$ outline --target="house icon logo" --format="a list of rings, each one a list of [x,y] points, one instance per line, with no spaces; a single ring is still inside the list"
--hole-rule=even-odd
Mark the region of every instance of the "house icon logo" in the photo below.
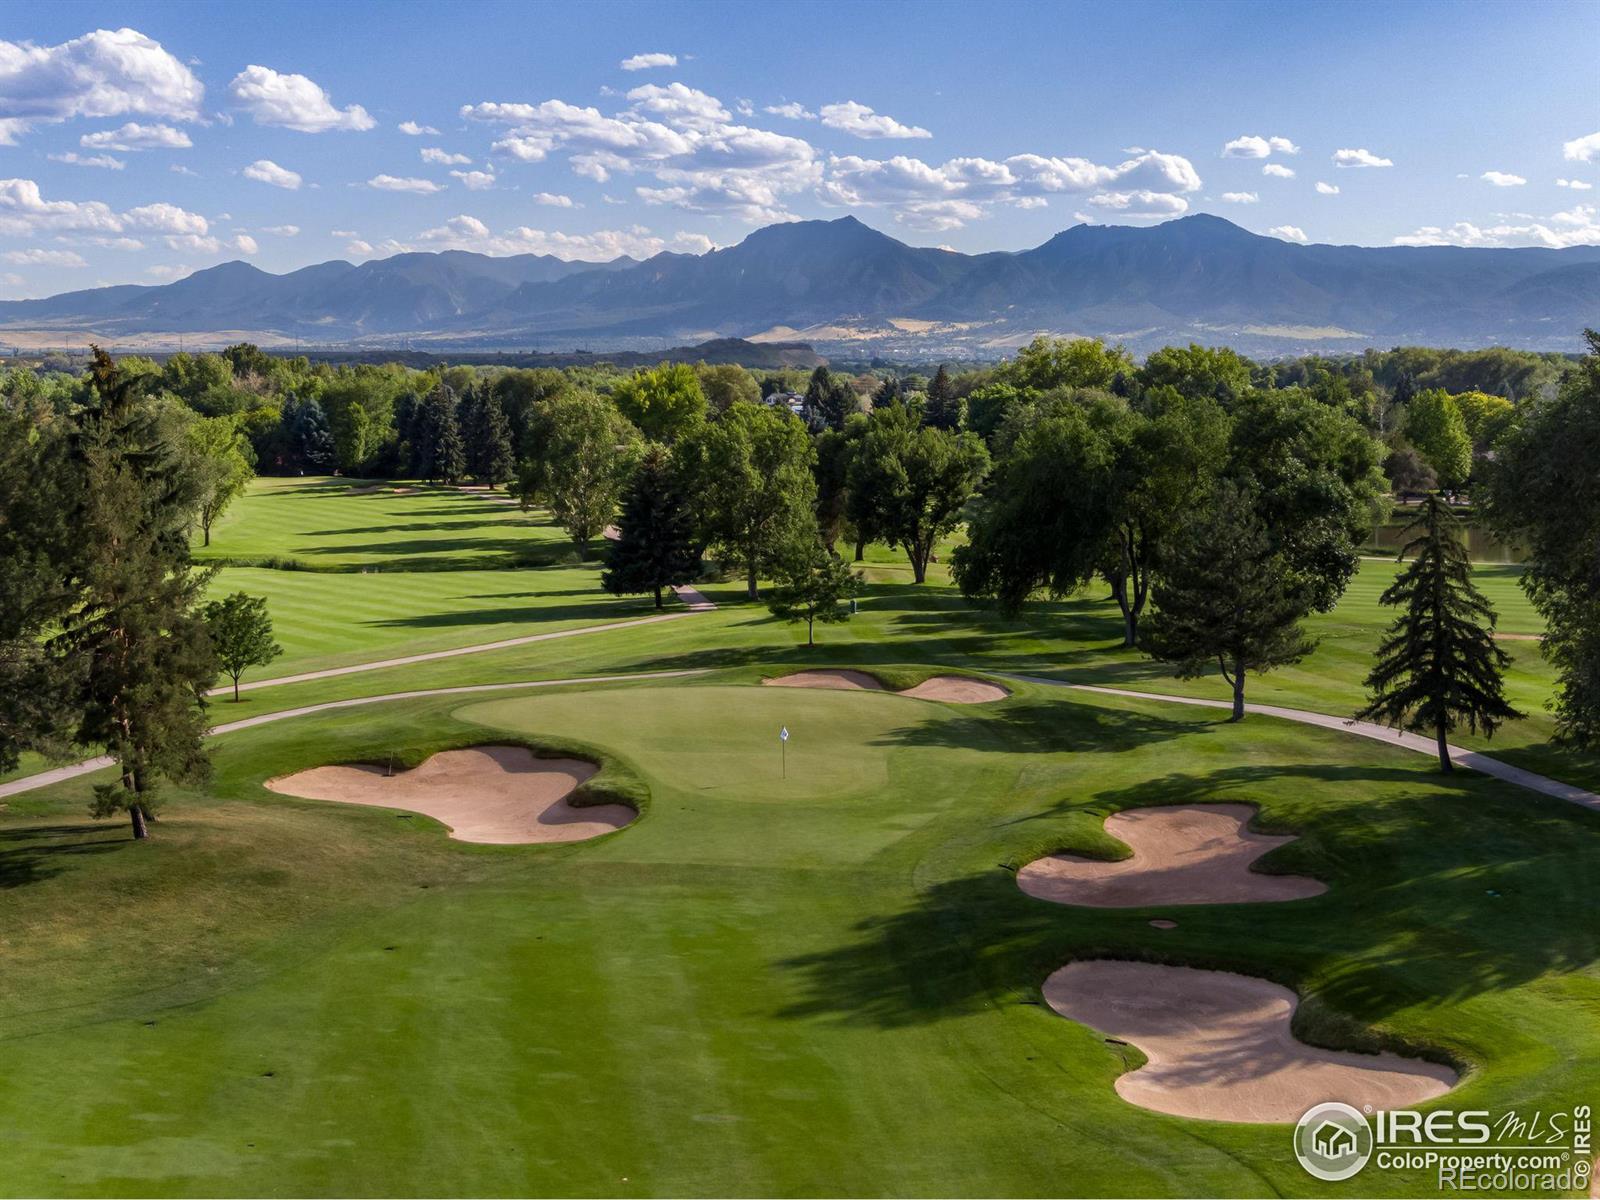
[[[1308,1173],[1322,1181],[1335,1182],[1353,1177],[1365,1166],[1373,1151],[1373,1135],[1364,1115],[1352,1106],[1339,1102],[1327,1102],[1313,1107],[1301,1117],[1294,1130],[1294,1148],[1297,1159]]]

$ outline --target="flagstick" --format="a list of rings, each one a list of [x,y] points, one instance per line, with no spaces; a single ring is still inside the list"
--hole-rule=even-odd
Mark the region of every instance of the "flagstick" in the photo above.
[[[786,739],[780,739],[780,744],[781,778],[786,781]]]

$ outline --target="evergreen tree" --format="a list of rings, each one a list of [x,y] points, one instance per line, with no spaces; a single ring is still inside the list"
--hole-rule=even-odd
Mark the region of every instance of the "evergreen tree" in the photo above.
[[[465,425],[468,430],[469,470],[473,478],[492,487],[497,486],[510,478],[516,469],[509,423],[499,399],[492,392],[485,390],[477,394],[471,410],[470,422]]]
[[[291,446],[296,459],[302,466],[319,472],[332,470],[337,461],[337,447],[329,423],[320,403],[314,398],[307,398],[294,407]]]
[[[95,788],[94,816],[128,812],[135,838],[146,838],[160,778],[189,784],[206,778],[210,765],[203,749],[205,692],[216,675],[216,663],[204,624],[195,609],[213,572],[195,570],[189,558],[189,531],[200,502],[201,486],[181,445],[182,431],[139,397],[140,378],[123,372],[98,348],[90,371],[95,397],[78,419],[71,453],[77,476],[73,580],[80,592],[51,643],[52,652],[72,664],[77,675],[72,705],[79,715],[75,741],[104,748],[120,767],[117,781]]]
[[[963,427],[965,422],[965,402],[956,395],[947,367],[942,363],[938,368],[928,388],[925,410],[925,419],[927,424],[936,428],[957,431]]]
[[[846,602],[860,591],[861,581],[844,561],[817,543],[782,566],[779,573],[779,586],[772,590],[768,602],[769,611],[778,618],[791,623],[803,621],[807,624],[807,646],[814,646],[814,627],[816,623],[841,623],[849,620],[852,613]]]
[[[464,474],[466,469],[466,452],[457,419],[457,400],[453,389],[441,383],[430,392],[423,402],[413,424],[413,468],[418,478],[452,484]]]
[[[1379,598],[1382,605],[1403,607],[1378,647],[1378,660],[1366,681],[1372,699],[1356,716],[1415,731],[1428,731],[1436,737],[1441,771],[1452,771],[1447,736],[1463,719],[1473,731],[1491,737],[1501,722],[1522,716],[1504,700],[1502,676],[1511,659],[1492,639],[1496,613],[1471,581],[1471,566],[1456,517],[1437,493],[1430,494],[1406,532],[1415,534],[1400,552],[1400,560],[1414,554],[1413,561]]]
[[[612,546],[608,567],[602,572],[602,586],[613,595],[651,593],[657,609],[663,608],[663,588],[692,581],[698,572],[699,555],[694,540],[693,520],[667,448],[653,443],[641,458],[624,493],[617,525],[619,536]]]
[[[1219,483],[1210,501],[1183,524],[1169,546],[1153,593],[1158,610],[1145,620],[1140,641],[1154,657],[1173,665],[1177,678],[1199,678],[1215,663],[1232,690],[1232,721],[1244,718],[1245,672],[1260,672],[1299,661],[1315,645],[1303,635],[1299,622],[1315,607],[1314,590],[1300,580],[1293,563],[1256,510],[1253,495],[1229,480]]]
[[[846,418],[855,407],[855,394],[848,381],[843,379],[835,380],[826,366],[822,365],[815,369],[808,383],[804,396],[805,408],[812,418],[830,429],[842,429]]]

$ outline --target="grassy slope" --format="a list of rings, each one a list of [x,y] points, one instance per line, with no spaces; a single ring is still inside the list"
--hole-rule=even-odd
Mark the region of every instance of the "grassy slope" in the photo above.
[[[1026,689],[1004,705],[968,710],[887,696],[663,685],[478,701],[413,702],[230,736],[208,797],[183,797],[147,846],[80,834],[81,785],[21,799],[0,839],[0,882],[10,883],[0,979],[0,1124],[10,1147],[0,1193],[940,1194],[1250,1194],[1317,1191],[1288,1155],[1285,1129],[1177,1121],[1123,1105],[1111,1091],[1120,1051],[1037,1005],[1037,983],[1071,956],[1117,954],[1247,970],[1311,990],[1303,1032],[1333,1042],[1422,1044],[1475,1067],[1452,1103],[1553,1108],[1600,1087],[1596,1047],[1599,820],[1471,777],[1441,782],[1423,760],[1370,743],[1266,721],[1227,727],[1208,714]],[[273,797],[258,781],[308,762],[415,751],[472,736],[575,737],[617,750],[653,787],[649,815],[619,836],[566,848],[470,847],[448,841],[431,821]],[[1026,899],[997,865],[1053,848],[1094,849],[1100,816],[1120,806],[1201,799],[1257,801],[1268,823],[1304,833],[1273,865],[1328,879],[1330,894],[1297,904],[1176,910],[1176,932],[1150,930],[1150,912],[1069,910]],[[1434,1193],[1431,1180],[1367,1172],[1363,1192]],[[775,729],[790,725],[789,781],[778,780]]]

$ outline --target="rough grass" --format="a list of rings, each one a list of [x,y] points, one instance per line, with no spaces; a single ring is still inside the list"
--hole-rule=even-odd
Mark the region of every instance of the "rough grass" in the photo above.
[[[1073,957],[1112,956],[1245,971],[1301,990],[1300,1034],[1335,1046],[1417,1048],[1470,1068],[1444,1106],[1554,1108],[1587,1100],[1600,1084],[1600,913],[1592,884],[1600,864],[1600,818],[1475,776],[1441,779],[1422,757],[1319,730],[1026,687],[1006,702],[964,709],[880,694],[783,690],[717,681],[389,704],[225,736],[207,790],[175,796],[149,844],[83,818],[86,781],[20,798],[1,820],[0,1124],[9,1138],[3,1194],[1304,1194],[1324,1192],[1292,1162],[1286,1128],[1188,1122],[1124,1105],[1111,1084],[1139,1055],[1052,1014],[1038,999],[1042,978]],[[615,837],[559,847],[467,846],[424,818],[272,795],[260,780],[305,766],[503,739],[615,757],[651,789],[649,813]],[[1300,832],[1274,864],[1328,881],[1327,895],[1287,904],[1181,908],[1173,932],[1147,926],[1161,910],[1077,910],[1024,897],[1001,865],[1041,838],[1074,843],[1120,807],[1200,801],[1257,803],[1267,825]],[[1431,1178],[1367,1171],[1363,1194],[1436,1194]],[[792,730],[784,779],[775,733]]]

